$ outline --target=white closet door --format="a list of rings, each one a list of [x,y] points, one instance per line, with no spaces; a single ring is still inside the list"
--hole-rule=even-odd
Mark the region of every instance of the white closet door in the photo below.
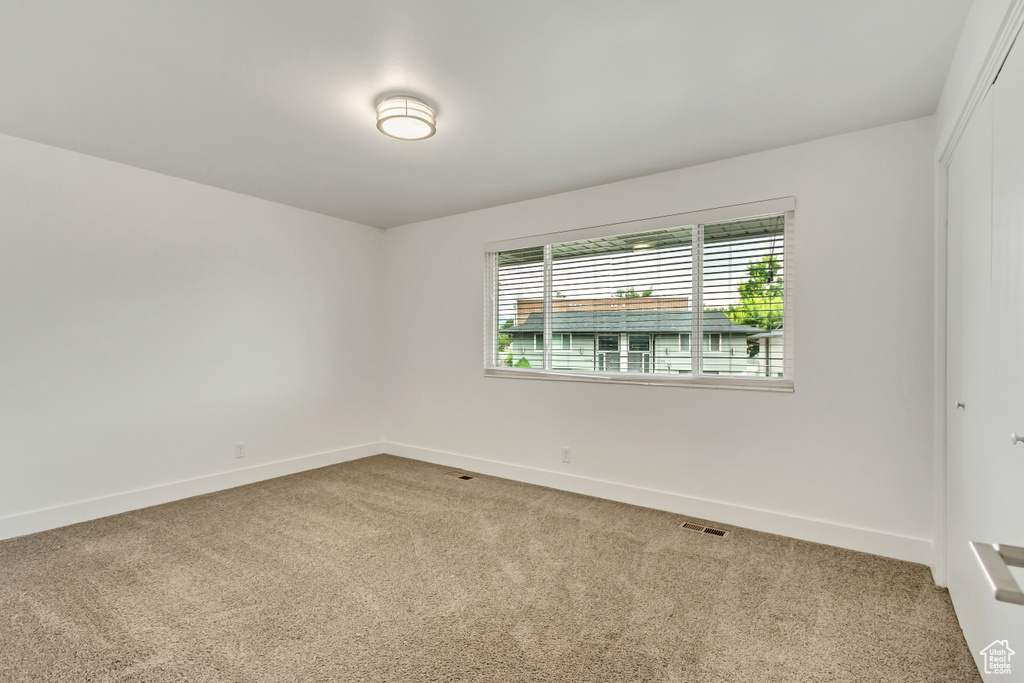
[[[1024,433],[1024,266],[1024,48],[1019,47],[1010,56],[982,106],[977,110],[957,148],[949,173],[948,241],[947,426],[947,553],[949,589],[971,651],[986,680],[1024,680],[1024,607],[995,600],[969,544],[973,541],[1024,546],[1024,445],[1011,445],[1010,432]],[[1018,654],[1011,676],[987,676],[981,651],[995,640],[1006,640]],[[1019,583],[1024,584],[1024,574],[1016,573]]]
[[[975,656],[988,643],[978,643],[984,636],[985,613],[993,600],[969,544],[984,539],[986,497],[989,491],[989,474],[985,452],[986,415],[991,413],[991,395],[986,389],[992,354],[990,322],[992,156],[992,94],[974,114],[958,145],[949,172],[948,218],[947,353],[947,552],[948,586],[968,643]]]
[[[991,388],[993,393],[992,446],[984,466],[997,483],[989,489],[985,519],[988,538],[992,541],[1024,548],[1024,443],[1014,444],[1010,438],[1012,431],[1024,438],[1024,38],[1019,38],[990,93],[993,102],[992,297],[993,333],[996,339]],[[1018,653],[1011,680],[1024,680],[1024,605],[990,602],[984,637],[1007,638]],[[1024,589],[1024,569],[1012,569],[1018,584]]]

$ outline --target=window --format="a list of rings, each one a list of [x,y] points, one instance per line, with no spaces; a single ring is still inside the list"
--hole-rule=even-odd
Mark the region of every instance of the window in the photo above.
[[[790,297],[792,282],[792,231],[795,201],[789,198],[485,245],[487,270],[486,374],[605,381],[624,381],[792,390],[793,342]],[[691,344],[694,334],[703,343]]]
[[[571,350],[571,333],[564,334],[554,333],[552,336],[552,343],[555,350],[567,351]],[[534,351],[543,351],[543,334],[538,333],[534,335]]]

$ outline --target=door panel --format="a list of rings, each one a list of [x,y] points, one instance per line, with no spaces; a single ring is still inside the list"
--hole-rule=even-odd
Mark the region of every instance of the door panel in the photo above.
[[[628,334],[628,372],[643,372],[647,373],[651,372],[651,335],[646,335]]]
[[[985,440],[986,414],[991,411],[990,398],[984,390],[989,366],[981,360],[992,358],[981,330],[985,329],[990,305],[991,203],[992,182],[991,167],[992,104],[990,96],[975,113],[957,148],[949,173],[948,222],[948,252],[950,279],[948,283],[947,394],[947,561],[949,590],[974,657],[987,643],[979,643],[986,604],[992,600],[969,543],[984,540],[978,493],[984,491],[986,475],[983,469],[980,442]],[[954,406],[958,402],[965,404],[963,410]]]
[[[1024,444],[1013,445],[1009,435],[1015,431],[1024,437],[1024,41],[1018,40],[992,89],[993,111],[993,174],[991,279],[994,350],[991,385],[993,410],[990,447],[986,452],[985,468],[992,481],[982,497],[985,503],[980,513],[987,534],[978,540],[1024,547]],[[991,636],[1009,639],[1012,647],[1024,653],[1024,606],[989,600],[984,613],[986,620],[982,633],[983,647],[992,641]],[[1024,680],[1024,659],[1022,655],[1015,664],[1013,680]],[[1017,583],[1024,588],[1024,571],[1015,571]]]
[[[995,640],[1008,640],[1012,649],[1024,648],[1024,607],[995,601],[970,547],[971,541],[1024,546],[1024,446],[1011,446],[1010,431],[1024,432],[1024,297],[1022,293],[1024,210],[1024,51],[1020,48],[1008,59],[998,80],[970,121],[949,169],[947,323],[947,553],[949,589],[965,636],[982,672],[985,664],[978,652]],[[1024,680],[1024,661],[1014,662],[1014,680]],[[956,400],[966,404],[963,410],[953,407]]]
[[[597,339],[598,351],[596,358],[596,370],[603,372],[618,372],[620,367],[619,336],[617,335],[598,335]]]

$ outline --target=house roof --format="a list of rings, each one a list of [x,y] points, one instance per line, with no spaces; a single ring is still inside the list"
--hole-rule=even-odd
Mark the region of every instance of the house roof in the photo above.
[[[619,332],[654,333],[682,333],[691,331],[691,311],[639,311],[621,310],[617,311],[569,311],[552,313],[552,331],[556,333],[568,332],[572,333]],[[704,313],[703,328],[705,332],[752,334],[764,332],[759,328],[738,324],[729,319],[723,311],[708,311]],[[502,333],[543,333],[543,313],[531,313],[522,324],[505,329]]]
[[[751,339],[755,339],[778,338],[784,336],[784,331],[781,326],[769,332],[765,331],[750,336]]]

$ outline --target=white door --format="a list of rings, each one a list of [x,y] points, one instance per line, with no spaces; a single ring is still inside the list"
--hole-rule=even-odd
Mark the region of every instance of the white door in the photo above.
[[[620,368],[619,334],[597,335],[597,351],[595,359],[595,370],[602,372],[618,372]]]
[[[627,360],[629,372],[642,372],[647,373],[651,372],[652,366],[651,362],[652,340],[651,335],[641,334],[628,334],[627,346],[628,350],[628,355]]]
[[[985,680],[1024,680],[1024,606],[996,601],[970,546],[971,541],[1024,546],[1024,445],[1011,445],[1010,432],[1024,433],[1024,208],[1024,49],[1019,47],[1010,57],[981,107],[976,111],[956,150],[949,172],[948,234],[947,433],[947,554],[949,590],[966,638]],[[994,641],[1006,641],[1014,653],[1011,676],[985,674],[987,662],[982,651]],[[1017,581],[1024,586],[1024,572],[1016,572]]]

